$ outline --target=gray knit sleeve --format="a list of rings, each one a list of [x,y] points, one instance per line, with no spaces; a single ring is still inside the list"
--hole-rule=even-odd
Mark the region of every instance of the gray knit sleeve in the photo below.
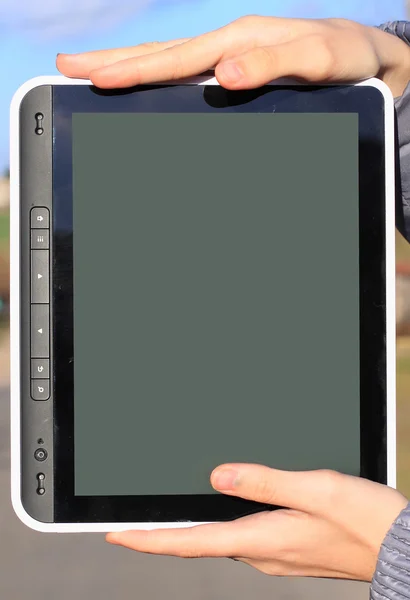
[[[396,202],[396,225],[398,229],[406,239],[410,242],[410,81],[401,97],[395,98],[396,120],[396,141],[398,148],[396,187],[397,191]],[[382,24],[378,28],[399,38],[410,46],[410,21],[393,21]]]
[[[388,532],[382,544],[378,558],[376,570],[370,588],[370,600],[401,600],[410,599],[410,502],[406,508],[402,511]]]

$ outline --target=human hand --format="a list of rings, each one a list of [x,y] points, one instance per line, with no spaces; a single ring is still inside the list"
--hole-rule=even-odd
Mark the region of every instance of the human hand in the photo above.
[[[270,575],[325,577],[371,581],[382,542],[395,519],[407,504],[407,500],[397,491],[384,485],[331,471],[291,472],[281,471],[258,465],[230,464],[219,467],[212,473],[211,482],[215,489],[225,494],[263,503],[289,507],[270,512],[264,511],[229,522],[202,525],[179,529],[161,529],[150,531],[133,531],[107,534],[107,541],[141,552],[190,558],[209,557],[225,557],[234,558]]]
[[[60,54],[57,58],[57,67],[64,76],[89,79],[99,88],[120,88],[169,80],[175,80],[200,74],[214,68],[217,81],[227,89],[246,89],[258,87],[280,77],[289,77],[316,83],[354,81],[375,77],[382,79],[390,88],[394,96],[401,95],[410,78],[410,49],[404,42],[391,34],[344,19],[295,19],[255,16],[245,16],[221,28],[196,37],[180,39],[162,43],[153,42],[132,47],[99,51],[73,55]]]

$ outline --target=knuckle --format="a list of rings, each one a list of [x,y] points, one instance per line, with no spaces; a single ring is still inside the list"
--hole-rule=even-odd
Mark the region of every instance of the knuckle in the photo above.
[[[187,542],[183,547],[179,549],[178,555],[182,558],[187,559],[192,559],[199,558],[203,556],[198,546],[195,542],[192,535],[188,535]]]
[[[161,42],[157,41],[148,41],[150,42],[145,42],[140,45],[140,48],[144,50],[151,51],[155,51],[160,45],[161,47]]]
[[[259,46],[253,50],[253,56],[258,66],[261,70],[265,70],[269,68],[272,64],[272,55],[268,48],[263,46]]]
[[[188,549],[190,550],[185,550],[181,552],[181,558],[188,559],[197,559],[202,557],[203,555],[196,549]]]
[[[335,55],[331,38],[331,36],[327,34],[316,34],[309,37],[309,47],[307,48],[310,59],[315,66],[315,74],[317,78],[324,80],[328,79],[331,76],[335,69]]]
[[[342,28],[355,28],[359,26],[360,28],[360,24],[348,19],[344,18],[327,18],[325,22],[331,25]]]
[[[300,557],[300,544],[295,546],[295,540],[287,536],[275,541],[274,548],[274,555],[277,560],[283,563],[290,562],[295,563]],[[285,509],[285,516],[290,531],[299,531],[305,528],[307,522],[311,517],[305,513],[290,509]]]
[[[184,536],[184,543],[179,546],[178,556],[185,559],[196,559],[205,556],[204,548],[200,549],[203,544],[199,541],[198,541],[196,528],[194,527],[185,529]]]
[[[258,15],[254,14],[248,14],[250,15],[245,15],[240,17],[234,21],[235,24],[241,26],[247,27],[251,27],[257,25],[261,22],[262,17]]]
[[[171,79],[176,79],[174,80],[181,79],[184,75],[184,66],[183,61],[179,52],[172,52],[172,48],[169,49],[171,61],[171,72],[172,74]]]
[[[269,504],[274,504],[276,495],[274,490],[269,479],[265,477],[258,482],[256,491],[256,495],[260,500],[261,502]]]
[[[331,76],[335,69],[336,60],[332,40],[330,35],[318,35],[314,40],[314,54],[317,59],[318,76],[324,80],[328,79]]]
[[[284,575],[283,568],[277,563],[264,562],[260,563],[254,562],[256,563],[249,562],[249,565],[253,567],[263,574],[274,577],[281,577]]]
[[[323,469],[318,472],[320,479],[320,488],[321,494],[324,500],[326,505],[332,504],[339,501],[342,487],[341,482],[343,476],[339,473],[335,471],[327,469]]]

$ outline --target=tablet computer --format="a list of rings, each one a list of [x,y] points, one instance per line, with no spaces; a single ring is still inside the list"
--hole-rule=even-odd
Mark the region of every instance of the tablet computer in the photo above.
[[[30,527],[44,531],[94,531],[181,526],[232,519],[265,508],[254,503],[215,493],[208,482],[211,469],[225,462],[253,462],[287,470],[333,469],[395,486],[394,157],[394,114],[392,97],[386,86],[375,79],[351,85],[308,86],[280,80],[256,90],[227,91],[213,77],[205,77],[117,91],[96,90],[89,82],[52,78],[30,81],[17,92],[11,110],[11,195],[12,501],[17,515]]]

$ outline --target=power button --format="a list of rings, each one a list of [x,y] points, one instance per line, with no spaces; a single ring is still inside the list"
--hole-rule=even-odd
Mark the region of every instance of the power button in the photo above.
[[[46,460],[48,456],[48,454],[46,450],[42,448],[38,448],[35,452],[34,455],[35,459],[40,462],[42,462]]]

